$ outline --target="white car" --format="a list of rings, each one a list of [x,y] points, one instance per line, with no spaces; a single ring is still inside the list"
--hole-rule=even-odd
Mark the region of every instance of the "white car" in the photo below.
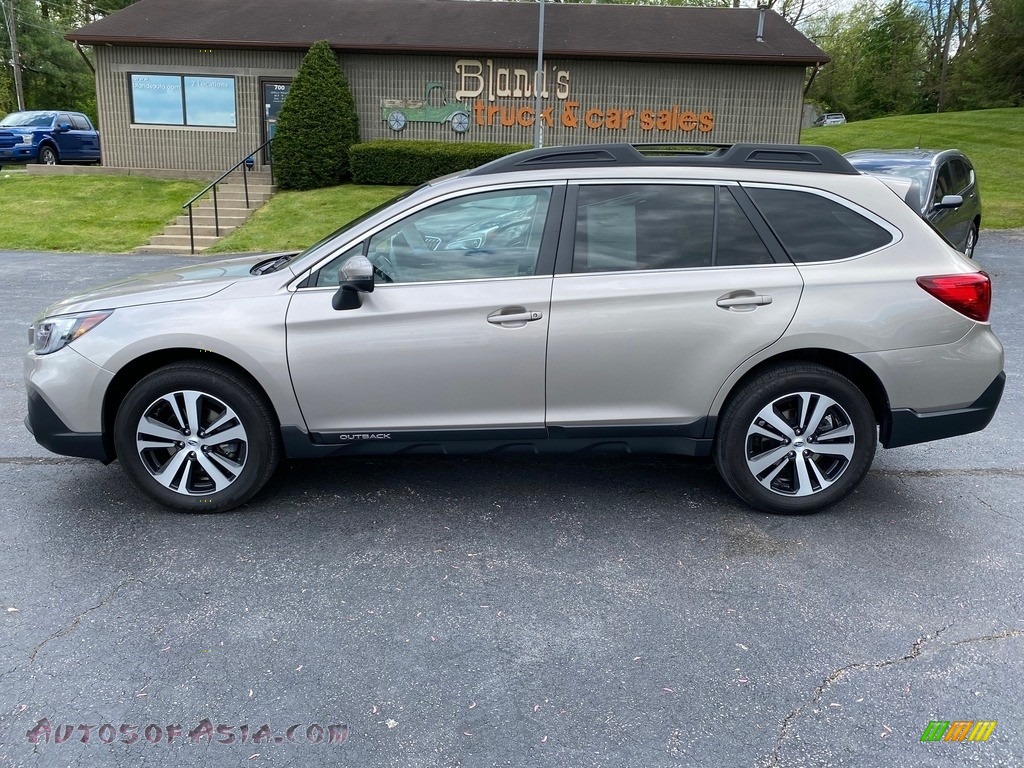
[[[814,122],[813,126],[828,126],[844,124],[848,121],[843,113],[827,113],[822,115]]]

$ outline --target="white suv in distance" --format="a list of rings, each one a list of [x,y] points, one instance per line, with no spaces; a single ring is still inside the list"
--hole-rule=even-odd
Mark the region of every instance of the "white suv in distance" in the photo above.
[[[813,124],[815,126],[828,126],[839,125],[847,123],[847,119],[843,113],[827,113],[818,117]]]
[[[32,326],[25,363],[29,429],[53,452],[119,462],[139,488],[165,505],[188,511],[227,510],[254,497],[283,458],[434,452],[651,452],[711,456],[725,481],[746,503],[771,513],[810,513],[834,504],[858,487],[880,442],[890,448],[982,430],[991,421],[1003,390],[1003,351],[989,324],[990,277],[949,245],[877,178],[864,176],[831,148],[744,144],[698,152],[648,155],[628,144],[531,149],[427,184],[353,222],[301,253],[237,258],[129,280],[55,304]]]

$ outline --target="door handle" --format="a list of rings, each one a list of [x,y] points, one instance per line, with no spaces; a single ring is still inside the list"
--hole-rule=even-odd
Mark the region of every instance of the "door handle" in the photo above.
[[[522,324],[541,319],[543,316],[542,312],[534,310],[527,310],[521,307],[512,307],[492,313],[487,317],[487,321],[492,324],[500,325],[513,323]]]
[[[767,295],[743,295],[739,296],[728,296],[719,298],[716,303],[718,307],[728,308],[750,306],[761,306],[771,304],[773,301],[772,297]]]

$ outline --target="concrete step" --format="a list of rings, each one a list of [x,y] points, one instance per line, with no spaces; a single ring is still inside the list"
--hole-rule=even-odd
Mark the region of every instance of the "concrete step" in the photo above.
[[[242,194],[233,194],[219,194],[217,200],[217,207],[222,208],[229,207],[242,208],[246,208],[246,197]],[[260,207],[270,199],[269,196],[250,195],[248,199],[248,207],[254,209]],[[201,199],[193,204],[193,211],[198,206],[202,205],[213,208],[213,198],[209,196]]]
[[[197,212],[193,214],[193,226],[205,226],[213,227],[218,220],[222,229],[226,226],[240,226],[246,221],[248,217],[239,215],[226,216],[222,213],[216,221],[212,213],[206,214],[200,214]],[[189,219],[187,215],[177,217],[173,223],[168,226],[183,226],[188,227]]]
[[[196,237],[218,237],[217,232],[217,228],[212,221],[210,223],[201,225],[196,224],[193,228],[193,232]],[[189,237],[189,227],[187,223],[168,225],[161,234],[165,235],[180,236]],[[242,222],[226,224],[222,221],[219,228],[220,233],[219,237],[223,237],[240,226]]]
[[[183,235],[156,235],[151,238],[149,245],[154,246],[181,246],[188,247],[190,244],[190,239],[187,232]],[[195,248],[199,250],[212,246],[221,239],[215,236],[195,236]],[[222,236],[227,233],[222,228]]]
[[[172,254],[177,255],[193,255],[189,246],[157,245],[148,244],[136,248],[133,252],[138,253]],[[202,253],[202,249],[197,246],[196,250],[196,254]]]
[[[244,191],[240,190],[237,191],[233,190],[228,191],[218,190],[217,201],[222,201],[226,199],[245,199]],[[269,193],[260,193],[250,192],[249,196],[250,200],[269,200],[271,196]],[[197,201],[212,201],[213,197],[212,192],[208,192]]]
[[[250,214],[258,208],[254,207],[248,208],[232,205],[219,205],[217,208],[218,215],[222,218],[227,217],[239,217],[248,218]],[[207,216],[211,218],[214,216],[214,208],[212,204],[204,203],[200,205],[194,205],[192,209],[194,219],[197,216]],[[188,215],[187,208],[182,215],[187,219]]]
[[[276,191],[276,187],[268,184],[253,184],[251,181],[248,186],[250,195],[259,194],[268,196]],[[243,184],[225,183],[217,184],[218,196],[224,193],[235,193],[244,194],[245,188]],[[209,194],[212,194],[212,190]]]

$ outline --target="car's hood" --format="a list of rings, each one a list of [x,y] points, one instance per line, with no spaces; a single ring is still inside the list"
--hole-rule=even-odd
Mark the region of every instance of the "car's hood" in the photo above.
[[[253,265],[278,258],[282,254],[256,254],[216,261],[184,266],[173,270],[139,275],[100,286],[89,291],[55,303],[46,310],[43,316],[49,316],[101,309],[113,309],[136,305],[204,298],[222,290],[241,279],[250,278]]]

